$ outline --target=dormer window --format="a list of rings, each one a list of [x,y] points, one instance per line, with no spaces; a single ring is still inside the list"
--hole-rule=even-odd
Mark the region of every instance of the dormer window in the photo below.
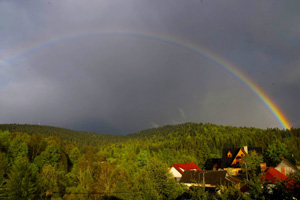
[[[232,157],[232,153],[229,151],[227,154],[228,157]]]

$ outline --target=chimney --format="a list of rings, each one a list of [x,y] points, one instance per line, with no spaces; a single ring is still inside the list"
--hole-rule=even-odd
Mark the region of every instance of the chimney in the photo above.
[[[244,146],[244,150],[248,155],[248,146]]]

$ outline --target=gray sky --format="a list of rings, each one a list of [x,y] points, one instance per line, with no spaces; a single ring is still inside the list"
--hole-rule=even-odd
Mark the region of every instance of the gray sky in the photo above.
[[[87,1],[77,0],[30,0],[26,1],[10,0],[0,0],[0,123],[24,123],[50,125],[85,131],[90,131],[102,133],[124,134],[158,126],[188,122],[216,123],[221,125],[267,127],[282,127],[274,115],[248,87],[234,75],[203,55],[174,42],[184,41],[199,49],[204,49],[212,55],[232,64],[250,80],[256,84],[282,112],[291,125],[300,128],[300,105],[298,101],[300,94],[300,1],[296,0],[283,1],[239,0],[158,0],[91,0]]]

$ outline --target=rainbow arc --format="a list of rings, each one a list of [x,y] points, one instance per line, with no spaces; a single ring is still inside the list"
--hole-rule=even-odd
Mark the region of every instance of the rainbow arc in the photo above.
[[[253,92],[268,109],[276,119],[282,128],[287,129],[291,128],[291,125],[288,120],[279,108],[268,96],[263,90],[250,79],[239,70],[231,63],[227,61],[207,50],[201,47],[183,40],[176,38],[168,36],[161,36],[153,34],[149,34],[140,32],[111,31],[110,31],[105,32],[91,32],[79,33],[71,34],[53,39],[48,41],[35,44],[31,45],[16,52],[0,61],[0,66],[6,63],[8,63],[27,54],[37,51],[41,49],[60,42],[62,41],[75,39],[83,37],[99,36],[104,35],[125,35],[129,36],[145,38],[150,39],[157,40],[178,46],[184,48],[197,54],[205,57],[233,75],[244,84],[247,88]]]

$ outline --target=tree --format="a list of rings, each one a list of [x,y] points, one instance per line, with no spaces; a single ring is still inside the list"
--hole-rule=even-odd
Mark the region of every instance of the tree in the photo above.
[[[95,185],[94,187],[97,192],[102,192],[106,194],[107,194],[111,193],[114,189],[115,185],[115,182],[112,177],[115,167],[115,165],[109,162],[105,162],[103,163],[94,165],[96,166],[94,174],[95,180]]]
[[[161,151],[159,151],[160,156],[159,156],[161,160],[165,163],[169,165],[172,165],[174,157],[173,153],[170,148],[165,148]]]
[[[205,164],[207,161],[210,155],[210,150],[206,143],[202,143],[204,144],[201,144],[199,148],[198,148],[196,152],[197,152],[197,156],[196,154],[198,161],[198,166],[202,169],[204,168]]]
[[[191,187],[188,192],[188,197],[189,195],[188,199],[195,200],[204,200],[208,199],[208,192],[204,190],[206,189],[202,187]]]
[[[17,135],[10,144],[8,150],[8,152],[13,163],[13,160],[18,158],[18,157],[22,158],[26,156],[28,153],[28,146],[26,142],[25,141],[26,139],[26,135]]]
[[[263,182],[258,179],[252,179],[246,183],[249,189],[250,200],[251,199],[260,200],[264,200],[268,199],[265,197],[269,195],[269,190],[267,184]]]
[[[7,131],[0,131],[0,151],[7,152],[12,139],[11,138],[11,134]]]
[[[28,158],[22,158],[18,157],[15,161],[8,176],[9,178],[6,187],[6,192],[9,198],[14,199],[33,199],[36,197],[38,190],[38,186],[37,177],[38,171],[37,167],[33,164],[30,164],[27,159]]]
[[[44,139],[43,135],[39,134],[35,134],[31,136],[28,144],[29,148],[28,156],[30,161],[33,162],[37,155],[38,155],[43,151],[44,151],[47,145],[46,141],[42,140]]]
[[[6,176],[8,165],[7,157],[5,153],[1,152],[0,153],[0,199],[2,196],[1,194],[4,194],[4,187],[6,183],[6,181],[7,181],[5,176]]]
[[[40,154],[42,155],[38,155],[35,159],[34,162],[40,169],[45,164],[49,164],[55,167],[57,167],[61,157],[60,150],[61,149],[57,149],[59,148],[53,145],[49,145],[45,150],[45,151]]]
[[[58,173],[56,169],[52,165],[46,164],[42,167],[41,172],[39,178],[40,187],[44,195],[49,194],[53,195],[53,192],[59,192],[58,187]]]
[[[279,140],[277,138],[273,143],[269,145],[265,152],[265,156],[268,166],[272,166],[274,167],[278,164],[280,163],[281,159],[288,156],[287,146]]]
[[[226,190],[221,190],[219,194],[215,196],[216,200],[229,200],[233,199],[246,200],[250,200],[250,198],[248,194],[246,193],[242,193],[239,189],[232,187],[228,187],[230,188],[226,188]]]
[[[242,171],[246,174],[247,180],[249,176],[253,178],[256,178],[256,174],[257,176],[260,172],[260,163],[264,162],[263,161],[263,157],[262,155],[258,155],[256,152],[252,151],[249,151],[251,152],[247,155],[243,157],[242,162]]]
[[[183,189],[169,173],[168,170],[168,166],[157,159],[156,158],[152,158],[145,168],[140,174],[140,178],[139,182],[141,183],[140,189],[143,193],[143,197],[147,199],[176,199],[183,191]]]
[[[121,165],[118,166],[118,167],[114,169],[113,173],[112,178],[114,181],[116,186],[114,192],[118,198],[123,199],[139,199],[135,197],[138,195],[136,191],[137,191],[137,187],[139,183],[136,181],[135,176],[129,176],[129,175],[126,168]],[[127,192],[130,191],[132,192]]]
[[[69,157],[73,165],[74,164],[77,162],[78,162],[79,159],[81,155],[80,150],[76,147],[72,148],[72,149],[69,154]]]
[[[146,165],[147,165],[148,162],[150,158],[150,153],[146,150],[141,150],[136,156],[136,162],[138,167],[142,167]]]

